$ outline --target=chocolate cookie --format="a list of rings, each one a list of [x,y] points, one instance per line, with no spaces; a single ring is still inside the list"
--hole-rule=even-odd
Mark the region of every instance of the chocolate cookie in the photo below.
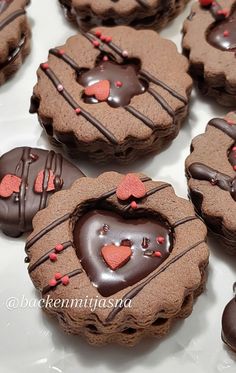
[[[190,70],[194,78],[198,83],[200,90],[206,95],[212,96],[221,104],[227,106],[235,106],[236,102],[236,83],[235,79],[236,69],[236,59],[235,55],[236,49],[236,4],[235,0],[210,1],[202,0],[193,5],[191,13],[184,24],[183,31],[184,35],[183,40],[183,46],[184,54],[188,56],[190,61]]]
[[[234,297],[227,305],[224,310],[222,318],[222,338],[223,342],[227,344],[235,353],[236,351],[236,295],[235,291],[236,289],[236,282],[233,287],[234,289]]]
[[[186,317],[191,313],[194,299],[203,289],[206,278],[206,267],[208,263],[208,249],[205,242],[206,229],[202,222],[195,216],[193,207],[189,202],[176,196],[170,184],[153,181],[143,175],[129,174],[125,176],[114,172],[107,172],[96,178],[83,178],[75,182],[69,190],[60,192],[51,198],[48,207],[36,215],[33,222],[34,230],[27,242],[26,249],[30,262],[28,270],[34,284],[40,291],[44,299],[51,298],[50,308],[45,302],[45,310],[56,317],[65,331],[69,333],[84,335],[89,342],[96,345],[113,342],[134,346],[143,336],[155,336],[160,337],[167,333],[175,319]],[[67,299],[68,303],[67,307],[54,307],[53,303]],[[73,303],[73,299],[78,301],[80,305]]]
[[[216,118],[210,121],[207,126],[205,133],[197,137],[193,140],[191,148],[192,152],[186,161],[186,171],[188,179],[189,191],[191,199],[195,206],[197,211],[202,217],[210,229],[218,236],[219,240],[230,254],[236,254],[236,227],[235,223],[236,205],[236,113],[229,113],[225,119]]]
[[[48,198],[56,191],[70,187],[73,182],[80,177],[84,176],[80,170],[62,157],[60,154],[50,151],[34,148],[24,147],[20,147],[12,150],[0,157],[0,226],[4,233],[15,238],[25,232],[32,230],[32,219],[38,210],[44,209],[48,202]]]
[[[188,0],[125,0],[59,0],[67,18],[71,21],[76,22],[80,28],[87,30],[92,27],[97,26],[109,26],[126,25],[137,28],[150,28],[159,29],[164,26],[178,14],[182,11],[188,1]]]
[[[158,150],[178,134],[180,126],[187,114],[189,96],[191,89],[191,79],[187,73],[188,67],[187,59],[178,53],[176,47],[171,41],[163,39],[156,33],[150,30],[137,31],[133,29],[121,26],[113,28],[104,28],[69,38],[64,46],[50,50],[48,63],[42,63],[38,71],[38,82],[35,87],[31,102],[31,113],[38,113],[39,120],[49,136],[64,147],[70,155],[75,156],[80,152],[85,152],[97,161],[106,161],[111,158],[128,162],[139,156]]]
[[[8,78],[11,75],[19,68],[27,54],[30,52],[30,38],[31,36],[30,27],[27,20],[25,9],[25,7],[30,0],[0,0],[0,85],[4,83]]]

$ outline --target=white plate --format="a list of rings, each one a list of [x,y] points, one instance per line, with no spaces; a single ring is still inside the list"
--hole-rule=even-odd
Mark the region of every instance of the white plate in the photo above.
[[[1,276],[0,295],[0,372],[10,373],[78,372],[83,373],[97,369],[103,373],[124,371],[132,373],[159,372],[166,373],[179,372],[183,373],[220,372],[234,373],[235,369],[236,356],[229,352],[221,342],[221,314],[225,305],[232,296],[232,284],[236,280],[234,272],[234,260],[221,253],[216,243],[212,249],[207,290],[196,302],[193,313],[187,320],[179,322],[167,337],[160,342],[153,340],[143,340],[137,347],[130,349],[114,346],[99,348],[90,347],[82,338],[65,335],[53,320],[48,319],[38,307],[25,307],[24,303],[37,300],[37,295],[29,278],[24,260],[24,238],[11,239],[0,234],[0,272]],[[27,145],[49,148],[49,145],[38,124],[36,116],[28,114],[29,104],[32,88],[36,81],[35,73],[39,63],[47,59],[48,49],[64,43],[71,34],[75,33],[75,29],[66,22],[56,1],[41,0],[32,2],[28,10],[33,33],[33,50],[21,69],[12,80],[0,88],[0,131],[1,136],[0,151],[2,153],[16,146]],[[227,110],[215,105],[213,101],[203,98],[194,91],[192,100],[190,114],[177,139],[161,154],[145,161],[135,163],[131,170],[141,171],[154,178],[171,182],[180,196],[186,197],[187,191],[184,169],[184,161],[189,152],[190,143],[192,138],[203,131],[209,119],[226,114]],[[176,42],[180,51],[182,22],[189,12],[189,5],[184,14],[180,15],[162,34]],[[83,171],[92,176],[115,167],[111,164],[99,167],[83,160],[80,164]],[[15,297],[16,309],[8,310],[10,297]],[[119,171],[127,171],[129,167],[115,168]]]

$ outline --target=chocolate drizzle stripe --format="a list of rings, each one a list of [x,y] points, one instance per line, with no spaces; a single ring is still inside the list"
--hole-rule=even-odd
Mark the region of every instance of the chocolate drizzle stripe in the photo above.
[[[167,113],[173,118],[175,117],[175,113],[173,109],[170,106],[165,99],[154,90],[150,88],[146,91],[148,92],[153,96],[156,101],[158,101],[158,102]]]
[[[27,251],[39,240],[49,232],[53,229],[60,225],[66,221],[72,216],[70,215],[72,214],[68,213],[57,219],[53,222],[44,228],[34,236],[26,243],[25,250]]]
[[[196,14],[196,12],[192,11],[187,18],[189,21],[193,21],[192,20]]]
[[[50,170],[52,166],[52,161],[54,156],[54,152],[53,151],[49,151],[47,155],[46,160],[43,176],[42,188],[43,190],[41,194],[40,204],[39,208],[40,210],[44,208],[46,206],[47,196],[47,191],[50,175]]]
[[[132,299],[147,285],[154,279],[162,273],[168,268],[191,251],[206,241],[202,240],[191,246],[164,264],[159,270],[142,282],[136,286],[130,291],[122,298],[122,304],[117,307],[116,307],[111,311],[106,320],[106,324],[112,321],[115,317],[124,307],[124,302],[127,300]]]
[[[53,151],[50,151],[47,156],[44,170],[43,185],[43,191],[41,194],[40,204],[39,209],[40,210],[46,207],[47,201],[48,191],[47,191],[50,175],[50,169],[52,172],[52,166],[54,160],[55,165],[53,175],[54,175],[54,179],[55,189],[57,190],[61,189],[61,180],[62,168],[63,160],[61,154],[58,154]]]
[[[81,110],[80,115],[81,115],[103,134],[112,144],[116,145],[118,144],[117,140],[113,134],[107,129],[103,126],[103,124],[94,117],[88,112],[81,108],[77,102],[76,102],[65,88],[64,88],[59,92],[62,96],[69,104],[75,111],[78,107]],[[60,81],[54,73],[50,68],[44,69],[41,66],[41,69],[47,76],[51,81],[57,90],[58,86],[62,85]]]
[[[140,5],[145,8],[148,8],[149,6],[149,5],[146,0],[136,0],[136,2]]]
[[[156,193],[157,192],[169,187],[172,187],[171,184],[170,184],[167,183],[163,184],[157,187],[153,188],[147,192],[145,197],[148,197]]]
[[[129,105],[130,106],[125,106],[124,109],[137,118],[147,126],[153,130],[156,128],[156,127],[152,120],[150,119],[139,111],[133,107]]]
[[[194,163],[188,168],[188,172],[192,178],[199,180],[207,181],[211,183],[213,186],[216,185],[223,190],[230,192],[230,193],[232,197],[236,202],[236,178],[232,178],[229,176],[225,174],[221,173],[214,169],[208,166],[201,163]]]
[[[55,163],[54,172],[55,177],[54,182],[55,187],[56,191],[60,190],[61,189],[63,184],[63,180],[61,179],[62,175],[63,159],[61,154],[59,153],[55,153],[54,156]]]
[[[188,102],[185,97],[181,95],[173,89],[171,88],[165,83],[155,77],[151,74],[145,70],[141,69],[143,70],[140,70],[140,74],[147,79],[156,85],[160,86],[161,87],[165,90],[169,92],[172,96],[176,98],[185,104],[189,103]]]
[[[48,292],[55,289],[58,285],[62,284],[62,281],[60,280],[58,280],[56,286],[53,286],[53,287],[49,285],[45,286],[42,290],[42,295],[44,295]],[[84,271],[81,269],[77,269],[64,275],[63,277],[68,276],[70,278],[77,276],[77,275],[82,273]]]
[[[0,31],[10,23],[14,21],[17,18],[23,15],[25,15],[25,10],[21,9],[16,11],[15,11],[9,15],[1,21],[0,22]]]
[[[179,226],[184,224],[188,222],[190,222],[194,220],[198,220],[200,221],[200,220],[197,216],[192,216],[185,218],[181,219],[173,224],[172,227],[173,229],[178,227]]]
[[[49,54],[51,54],[58,58],[62,59],[65,62],[70,66],[78,73],[79,73],[80,69],[79,65],[68,55],[65,53],[60,53],[59,50],[58,50],[54,48],[49,50]]]
[[[31,148],[24,148],[23,151],[22,157],[20,162],[22,162],[22,166],[21,183],[19,193],[19,226],[24,232],[25,224],[25,204],[26,202],[27,184],[29,172],[29,168],[32,161],[30,157],[30,154]]]
[[[220,130],[225,133],[234,140],[236,141],[236,125],[232,124],[228,124],[226,120],[219,118],[213,118],[208,124],[208,125],[216,128]]]
[[[49,255],[54,252],[55,252],[55,248],[53,248],[51,249],[37,260],[36,262],[29,266],[28,271],[30,273],[36,269],[39,266],[49,259]],[[67,241],[62,244],[63,246],[63,250],[60,252],[58,253],[63,253],[65,249],[70,248],[68,247],[73,247],[73,243],[71,241]]]

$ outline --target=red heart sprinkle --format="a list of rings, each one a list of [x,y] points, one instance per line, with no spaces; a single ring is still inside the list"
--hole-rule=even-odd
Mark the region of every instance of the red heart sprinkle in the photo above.
[[[45,170],[41,170],[38,174],[36,180],[35,179],[34,189],[36,193],[42,193],[43,191],[44,176]],[[55,190],[55,186],[54,183],[55,177],[52,171],[50,169],[49,173],[49,177],[46,191],[48,192],[51,191]]]
[[[131,197],[137,198],[141,198],[145,196],[146,194],[146,188],[144,184],[139,178],[137,175],[133,174],[127,174],[124,178],[121,183],[118,187],[116,193],[118,199],[123,200],[125,201]]]
[[[84,93],[88,96],[95,96],[95,98],[99,101],[105,101],[108,99],[110,92],[110,82],[107,80],[103,80],[96,83],[85,88]]]
[[[15,191],[15,193],[19,193],[21,183],[22,179],[12,174],[8,174],[4,176],[0,184],[0,196],[4,198],[12,197],[11,196]]]
[[[121,267],[128,262],[132,254],[132,249],[128,246],[123,246],[107,245],[102,248],[101,253],[107,265],[113,270],[115,270]]]

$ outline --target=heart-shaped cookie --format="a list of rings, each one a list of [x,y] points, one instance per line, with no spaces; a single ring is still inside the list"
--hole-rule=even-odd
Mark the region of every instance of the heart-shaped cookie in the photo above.
[[[79,259],[90,280],[101,295],[106,297],[114,294],[123,289],[136,283],[144,278],[157,268],[170,255],[172,241],[169,229],[157,220],[144,218],[131,219],[127,219],[113,212],[96,210],[87,213],[78,220],[73,233],[76,252]],[[163,243],[158,243],[157,237],[164,237]],[[158,255],[154,254],[158,251]]]
[[[22,179],[18,177],[15,175],[9,174],[4,176],[0,184],[0,197],[7,198],[11,197],[14,192],[17,193],[19,193],[19,191]]]
[[[105,101],[108,99],[110,92],[110,82],[107,80],[102,80],[98,82],[89,86],[84,89],[84,92],[86,96],[93,96],[99,101]]]
[[[116,193],[117,197],[121,200],[127,200],[132,197],[139,199],[139,198],[143,198],[146,194],[146,189],[145,184],[141,181],[137,175],[133,174],[127,174],[124,178],[120,185],[118,187]]]

